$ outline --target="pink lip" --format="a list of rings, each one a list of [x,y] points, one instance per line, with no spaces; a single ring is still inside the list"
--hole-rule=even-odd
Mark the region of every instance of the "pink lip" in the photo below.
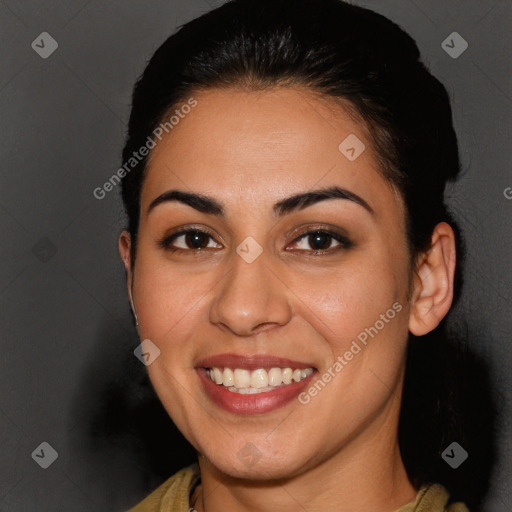
[[[227,367],[233,369],[238,368],[250,370],[255,370],[261,368],[270,368],[274,367],[298,369],[304,369],[313,367],[310,363],[292,360],[284,358],[268,355],[253,355],[253,356],[230,354],[220,354],[203,359],[196,364],[196,368],[208,368],[215,367],[222,368]]]
[[[274,390],[255,394],[241,394],[230,391],[223,386],[217,384],[211,380],[205,368],[198,368],[197,371],[202,382],[207,396],[216,404],[229,412],[244,415],[250,415],[267,413],[285,405],[293,400],[310,384],[311,380],[317,372],[316,370],[310,375],[301,381],[280,387]]]

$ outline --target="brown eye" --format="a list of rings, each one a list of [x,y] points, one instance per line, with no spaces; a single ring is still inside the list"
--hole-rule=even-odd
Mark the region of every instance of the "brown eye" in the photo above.
[[[314,230],[312,231],[308,231],[297,238],[294,244],[300,249],[317,254],[328,252],[332,252],[339,249],[350,249],[354,244],[344,236],[339,233],[327,230]],[[311,249],[309,249],[305,246],[309,246]],[[333,246],[333,242],[337,243]]]
[[[325,233],[320,232],[308,235],[308,241],[311,247],[315,250],[325,250],[329,249],[333,240],[333,237]]]
[[[174,252],[176,251],[181,252],[188,252],[201,251],[207,249],[210,241],[214,239],[212,237],[208,232],[195,229],[193,230],[183,230],[165,238],[159,242],[159,245],[165,249]]]
[[[203,249],[207,247],[208,243],[209,235],[202,232],[197,231],[195,232],[190,232],[184,235],[184,241],[186,246],[191,249]]]

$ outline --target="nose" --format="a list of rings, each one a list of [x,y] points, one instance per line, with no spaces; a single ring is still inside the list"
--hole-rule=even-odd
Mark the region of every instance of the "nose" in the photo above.
[[[263,252],[255,261],[248,263],[237,254],[233,256],[233,265],[217,289],[217,293],[210,308],[210,322],[239,336],[249,336],[264,330],[287,324],[291,320],[292,310],[289,301],[288,288],[279,278],[275,270],[271,268],[268,259]]]

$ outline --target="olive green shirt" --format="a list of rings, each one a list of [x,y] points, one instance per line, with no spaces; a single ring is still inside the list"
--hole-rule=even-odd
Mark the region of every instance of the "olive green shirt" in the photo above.
[[[190,498],[195,487],[200,481],[199,465],[195,463],[176,473],[172,476],[136,506],[128,512],[194,512],[190,507]],[[466,506],[461,503],[455,503],[448,505],[449,495],[446,489],[438,484],[430,484],[422,487],[419,491],[414,501],[399,508],[396,512],[469,512]]]

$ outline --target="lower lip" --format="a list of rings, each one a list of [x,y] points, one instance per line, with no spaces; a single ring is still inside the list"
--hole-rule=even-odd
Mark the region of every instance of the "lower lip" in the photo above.
[[[226,387],[219,385],[212,381],[207,373],[205,368],[198,368],[197,371],[200,378],[210,399],[218,405],[230,412],[238,414],[247,415],[267,413],[285,405],[298,396],[310,382],[316,371],[301,381],[297,382],[274,389],[276,390],[252,394],[240,394],[236,392],[229,391]]]

